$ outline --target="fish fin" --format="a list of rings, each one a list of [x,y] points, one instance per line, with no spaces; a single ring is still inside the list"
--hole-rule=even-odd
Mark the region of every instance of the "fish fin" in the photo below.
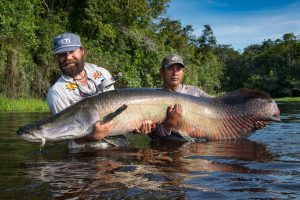
[[[41,144],[40,151],[41,151],[46,142],[46,139],[44,138],[41,139]]]
[[[41,148],[42,147],[45,145],[46,141],[46,139],[44,138],[42,138]]]
[[[103,123],[107,123],[109,122],[114,118],[120,114],[127,109],[128,106],[125,104],[124,104],[115,111],[111,113],[110,113],[104,117],[102,121],[100,122]]]
[[[100,142],[90,142],[86,144],[85,143],[85,147],[92,149],[104,149],[109,148],[110,144],[106,143],[108,142],[103,142],[104,141]]]
[[[194,143],[196,141],[195,138],[193,138],[187,134],[182,132],[183,131],[177,130],[172,130],[174,133],[183,138],[188,142]]]
[[[116,136],[109,136],[105,138],[104,137],[104,141],[106,141],[108,143],[114,145],[112,146],[121,147],[127,147],[129,145],[128,138],[124,135],[120,135]]]
[[[245,88],[241,88],[227,93],[221,96],[217,97],[217,99],[219,99],[223,101],[225,103],[229,105],[231,105],[243,103],[250,99],[256,98],[265,99],[271,99],[270,95],[264,92],[253,90]]]

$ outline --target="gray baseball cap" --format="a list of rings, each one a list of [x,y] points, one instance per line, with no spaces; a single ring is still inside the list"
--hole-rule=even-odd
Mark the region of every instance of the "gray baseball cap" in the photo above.
[[[164,58],[162,64],[161,68],[162,67],[163,68],[167,68],[173,65],[174,64],[179,64],[183,66],[183,67],[187,67],[184,64],[182,57],[176,54],[173,54],[169,55],[165,57]]]
[[[53,39],[54,49],[54,54],[57,54],[70,51],[74,51],[80,47],[81,47],[80,37],[77,35],[73,33],[64,33],[57,36]]]

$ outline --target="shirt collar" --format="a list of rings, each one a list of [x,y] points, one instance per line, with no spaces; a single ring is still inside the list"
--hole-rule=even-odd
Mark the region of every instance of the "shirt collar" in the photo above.
[[[180,92],[182,90],[183,86],[184,85],[180,84],[174,89],[176,90],[169,89],[172,91]],[[163,88],[164,90],[168,90],[167,89],[164,85]]]

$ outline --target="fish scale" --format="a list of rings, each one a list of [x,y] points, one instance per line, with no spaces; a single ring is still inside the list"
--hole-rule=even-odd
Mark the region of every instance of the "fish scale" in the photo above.
[[[87,98],[75,104],[55,115],[37,122],[32,123],[23,127],[18,130],[18,134],[28,141],[38,142],[48,140],[61,140],[79,138],[91,133],[95,122],[100,121],[105,122],[113,120],[113,129],[110,136],[127,134],[140,127],[143,120],[147,119],[151,120],[155,123],[160,123],[165,119],[167,107],[179,103],[183,106],[182,120],[179,126],[173,131],[192,141],[199,139],[214,140],[235,139],[247,136],[255,130],[255,121],[280,121],[280,112],[274,100],[267,94],[260,92],[243,88],[228,93],[219,97],[196,97],[174,92],[169,92],[158,89],[140,88],[128,88],[126,89],[120,89],[99,94],[95,96]]]

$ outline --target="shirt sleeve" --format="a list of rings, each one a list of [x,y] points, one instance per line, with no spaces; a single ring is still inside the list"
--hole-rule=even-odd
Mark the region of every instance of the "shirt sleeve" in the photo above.
[[[63,93],[59,93],[52,89],[50,89],[47,96],[47,100],[48,106],[52,114],[56,114],[61,111],[70,106],[70,104],[67,97],[64,97]]]
[[[198,91],[198,95],[196,96],[201,97],[213,97],[211,96],[202,90],[197,88],[196,88]]]
[[[192,95],[190,96],[203,97],[211,97],[211,96],[207,94],[207,93],[200,89],[194,86],[188,85],[183,85],[182,89],[179,91],[178,92],[185,94]]]

